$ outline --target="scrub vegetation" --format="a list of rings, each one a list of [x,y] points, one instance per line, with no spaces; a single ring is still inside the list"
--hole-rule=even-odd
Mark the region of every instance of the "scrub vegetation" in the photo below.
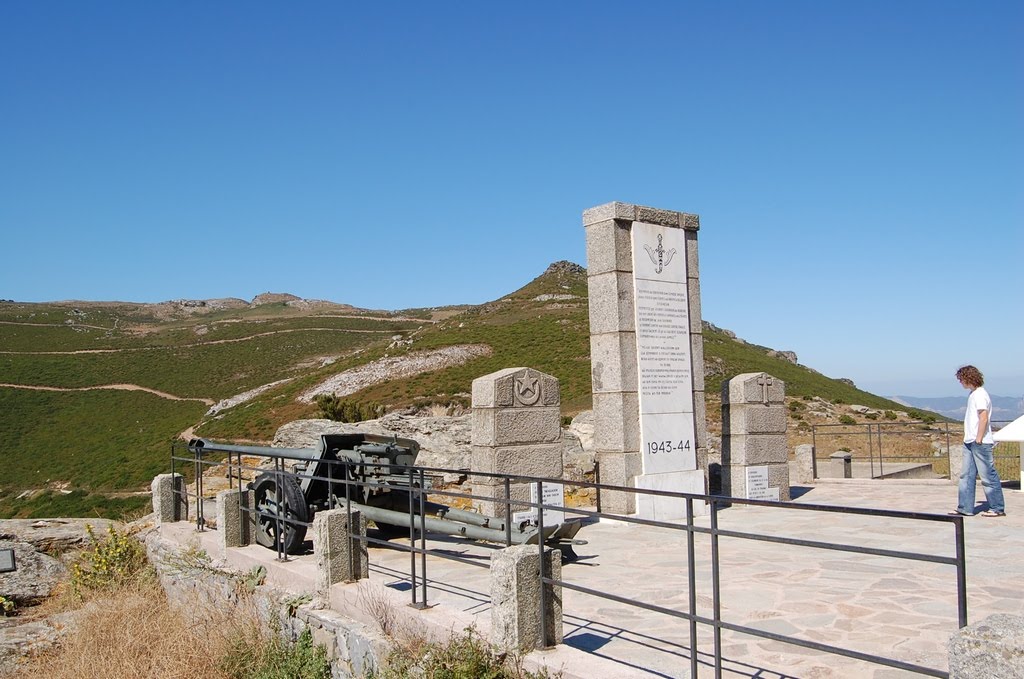
[[[458,412],[469,407],[472,379],[506,367],[529,366],[553,375],[560,380],[563,416],[570,417],[592,406],[586,273],[581,267],[562,261],[522,288],[496,301],[474,306],[377,312],[318,302],[249,304],[236,299],[225,305],[68,302],[39,304],[0,301],[0,384],[0,410],[0,450],[6,467],[0,482],[0,517],[78,514],[116,517],[145,503],[127,493],[146,491],[154,474],[169,471],[170,442],[185,434],[268,443],[280,425],[298,418],[329,416],[345,419],[381,412]],[[739,341],[724,331],[705,324],[704,334],[709,423],[718,418],[716,402],[723,381],[739,373],[765,371],[785,381],[789,397],[811,397],[893,411],[902,406],[794,363],[767,348]],[[302,392],[343,371],[380,359],[462,344],[487,344],[493,352],[461,364],[397,379],[387,379],[319,406],[297,400]],[[209,413],[211,405],[271,383],[279,383],[253,397]]]

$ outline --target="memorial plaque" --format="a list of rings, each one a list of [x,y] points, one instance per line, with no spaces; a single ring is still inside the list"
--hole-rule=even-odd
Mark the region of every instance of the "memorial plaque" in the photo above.
[[[746,499],[779,501],[780,497],[779,488],[769,488],[768,483],[769,474],[767,466],[752,466],[746,468]]]
[[[15,554],[13,549],[2,549],[0,552],[0,573],[9,572],[16,571]]]
[[[693,399],[693,382],[688,308],[686,243],[684,230],[634,221],[631,232],[634,278],[634,298],[642,459],[644,474],[670,472],[696,469],[696,444]]]
[[[530,483],[531,495],[531,502],[547,505],[543,510],[544,526],[551,526],[564,522],[564,511],[552,507],[564,507],[564,484],[549,482],[541,483],[543,499],[538,501],[536,483]],[[527,510],[513,513],[513,521],[517,523],[527,522],[537,525],[537,508],[531,508]]]

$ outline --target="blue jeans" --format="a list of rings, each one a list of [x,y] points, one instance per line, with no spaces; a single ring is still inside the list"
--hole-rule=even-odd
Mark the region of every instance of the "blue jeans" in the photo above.
[[[980,477],[985,495],[988,501],[989,507],[992,511],[1001,512],[1005,511],[1004,499],[1000,480],[994,468],[993,449],[993,444],[980,444],[972,441],[964,443],[962,468],[959,480],[959,494],[957,511],[963,514],[973,515],[976,491],[975,476]]]

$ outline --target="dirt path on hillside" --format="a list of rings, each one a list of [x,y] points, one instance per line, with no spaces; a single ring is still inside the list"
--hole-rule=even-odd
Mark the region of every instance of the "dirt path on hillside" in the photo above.
[[[178,401],[198,401],[210,406],[216,404],[212,399],[196,397],[181,397],[138,385],[128,384],[114,384],[72,388],[55,387],[34,385],[23,385],[7,383],[0,383],[0,387],[45,391],[64,392],[80,391],[103,390],[101,389],[132,391],[143,391],[166,399]]]
[[[233,338],[186,344],[154,347],[131,347],[107,349],[101,349],[66,351],[0,351],[4,355],[68,355],[113,353],[146,351],[173,350],[198,347],[219,344],[242,342],[266,336],[285,333],[312,331],[322,331],[373,334],[393,333],[393,330],[366,330],[327,328],[298,328],[296,329],[285,329],[265,332],[240,338]]]

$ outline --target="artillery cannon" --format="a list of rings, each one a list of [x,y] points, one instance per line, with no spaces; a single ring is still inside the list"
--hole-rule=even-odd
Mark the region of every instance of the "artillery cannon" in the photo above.
[[[499,543],[536,544],[541,537],[538,527],[527,521],[517,522],[453,508],[434,502],[413,502],[409,494],[415,490],[426,492],[420,485],[414,464],[420,445],[412,439],[363,433],[322,434],[318,448],[283,448],[219,443],[203,439],[192,439],[187,446],[196,455],[214,452],[270,457],[291,463],[291,474],[274,471],[261,472],[249,486],[254,493],[254,506],[257,513],[255,537],[258,544],[287,553],[295,553],[301,549],[308,525],[316,512],[350,502],[353,509],[374,522],[386,539],[408,534],[421,520],[428,531]],[[574,538],[581,525],[577,519],[543,527],[543,542],[561,547],[565,559],[576,558],[571,545],[586,543]]]

